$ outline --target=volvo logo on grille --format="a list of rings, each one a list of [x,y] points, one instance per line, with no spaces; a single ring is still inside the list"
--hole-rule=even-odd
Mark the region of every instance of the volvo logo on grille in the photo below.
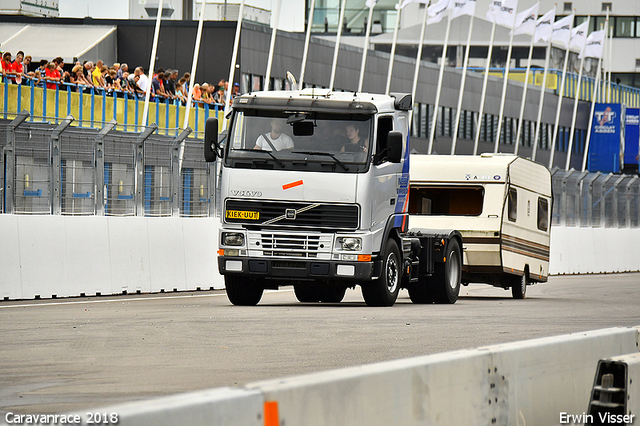
[[[285,212],[285,219],[290,220],[295,220],[297,215],[297,213],[295,209],[286,209]]]

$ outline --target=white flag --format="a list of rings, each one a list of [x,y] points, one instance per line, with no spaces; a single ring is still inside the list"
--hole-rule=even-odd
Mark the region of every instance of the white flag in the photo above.
[[[586,41],[586,45],[584,50],[579,57],[580,59],[584,56],[594,58],[602,58],[603,48],[605,37],[605,30],[593,31],[587,38]]]
[[[369,8],[374,7],[376,4],[378,0],[367,0],[366,2],[366,6]]]
[[[403,0],[403,1],[400,6],[400,9],[402,9],[407,5],[411,3],[419,3],[428,4],[429,2],[429,0]]]
[[[552,42],[553,43],[559,44],[565,48],[569,46],[570,39],[571,35],[571,30],[573,25],[574,15],[572,14],[555,22],[553,25]]]
[[[570,48],[582,52],[582,50],[585,46],[586,41],[587,37],[588,25],[589,21],[585,21],[573,29],[572,32],[570,44]]]
[[[493,2],[489,9],[486,16],[488,21],[493,22],[501,26],[513,29],[515,24],[516,13],[518,0],[493,0]]]
[[[539,7],[539,3],[536,3],[533,7],[523,12],[517,14],[515,24],[515,30],[513,31],[514,35],[523,34],[533,36],[536,30],[537,18]]]
[[[548,42],[551,38],[553,30],[553,23],[555,19],[555,9],[552,9],[540,18],[538,20],[536,25],[536,29],[534,37],[534,42],[543,41]]]
[[[428,7],[428,13],[427,24],[429,25],[437,23],[441,21],[445,13],[449,7],[450,0],[441,0],[435,4]]]
[[[461,16],[465,15],[474,16],[476,4],[476,0],[452,0],[450,4],[450,8],[452,9],[451,20]]]

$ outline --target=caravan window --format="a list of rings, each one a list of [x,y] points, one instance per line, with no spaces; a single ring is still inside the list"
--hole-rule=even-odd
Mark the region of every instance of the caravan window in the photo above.
[[[508,220],[514,222],[517,220],[517,193],[516,189],[509,189],[508,196]]]
[[[482,210],[484,195],[484,189],[482,186],[472,187],[467,186],[461,187],[417,187],[411,186],[409,196],[409,213],[420,215],[446,215],[477,216],[481,214]]]
[[[543,231],[547,231],[548,229],[549,218],[549,213],[548,200],[543,198],[538,198],[537,224],[538,228]]]

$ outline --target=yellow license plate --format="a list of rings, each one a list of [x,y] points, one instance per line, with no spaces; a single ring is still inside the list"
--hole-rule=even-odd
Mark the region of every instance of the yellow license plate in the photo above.
[[[259,218],[259,212],[247,211],[243,211],[227,210],[226,213],[226,218],[229,219],[237,219],[254,220],[258,220]]]

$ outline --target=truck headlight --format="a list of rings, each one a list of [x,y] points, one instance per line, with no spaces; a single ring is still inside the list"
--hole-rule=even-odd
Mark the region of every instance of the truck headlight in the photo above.
[[[223,232],[222,235],[222,245],[227,246],[244,246],[244,234],[235,232]]]
[[[337,241],[341,249],[347,251],[358,251],[362,250],[362,239],[358,237],[338,237]]]

